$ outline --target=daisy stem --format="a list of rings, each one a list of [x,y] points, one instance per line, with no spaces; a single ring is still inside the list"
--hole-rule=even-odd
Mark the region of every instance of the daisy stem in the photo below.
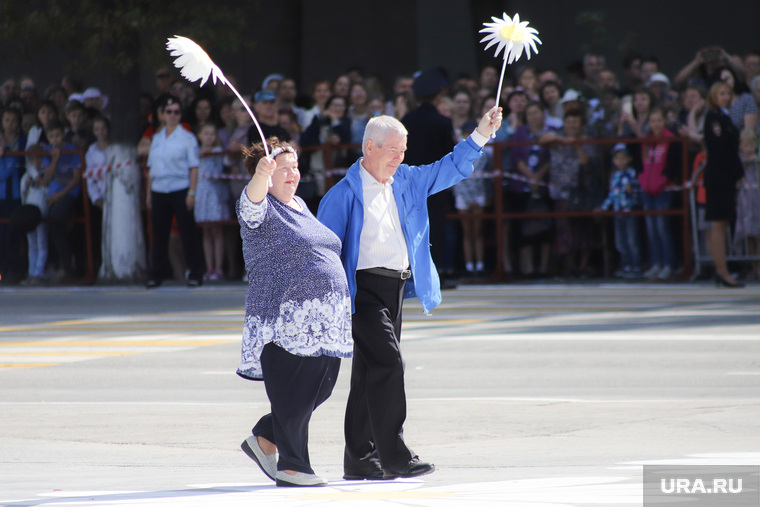
[[[502,88],[503,81],[505,73],[507,62],[506,53],[505,56],[501,73],[497,90],[496,102],[496,106],[498,109],[500,102],[500,96]],[[491,137],[495,137],[496,128],[493,126]]]
[[[241,102],[252,119],[262,140],[265,151],[267,158],[270,154],[267,143],[262,130],[254,114],[248,106],[247,102],[230,82],[226,80],[226,83]],[[269,179],[269,187],[272,187],[273,185],[271,177]]]

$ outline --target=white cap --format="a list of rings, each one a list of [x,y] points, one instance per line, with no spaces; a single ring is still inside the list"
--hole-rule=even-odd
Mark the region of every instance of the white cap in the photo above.
[[[573,89],[567,89],[559,102],[561,105],[567,102],[576,101],[581,101],[582,97],[580,93]]]
[[[669,86],[670,85],[670,81],[666,75],[658,72],[659,73],[654,73],[647,84],[647,86],[651,86],[653,83],[658,82],[663,83]]]
[[[102,94],[98,88],[94,87],[90,87],[85,90],[82,95],[82,102],[87,99],[98,98],[102,99],[102,104],[101,109],[105,109],[105,108],[108,103],[108,97]]]

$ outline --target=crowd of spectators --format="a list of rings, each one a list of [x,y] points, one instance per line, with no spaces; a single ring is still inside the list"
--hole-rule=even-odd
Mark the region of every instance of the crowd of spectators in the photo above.
[[[760,104],[760,50],[732,56],[719,47],[705,47],[678,72],[668,77],[655,57],[632,54],[624,57],[620,74],[607,67],[604,56],[591,53],[564,69],[546,69],[520,64],[505,78],[500,95],[505,119],[491,143],[517,143],[488,146],[472,180],[446,194],[452,213],[462,213],[456,227],[444,230],[449,237],[433,247],[433,253],[447,245],[459,244],[454,261],[439,267],[444,275],[480,276],[497,269],[514,278],[585,277],[599,275],[603,230],[611,221],[593,217],[511,219],[503,222],[501,258],[495,258],[497,234],[493,222],[479,217],[501,201],[505,212],[669,210],[681,205],[682,194],[672,187],[683,182],[683,164],[691,170],[702,151],[710,89],[718,82],[727,83],[732,94],[726,112],[742,136],[742,159],[748,172],[738,211],[739,231],[755,250],[760,244],[757,217],[760,195],[757,185],[758,108]],[[314,210],[330,184],[359,156],[364,126],[371,117],[386,114],[402,120],[420,105],[414,90],[416,73],[400,74],[388,82],[355,68],[330,80],[317,80],[308,87],[287,76],[272,73],[241,102],[224,85],[198,87],[184,80],[170,67],[155,72],[155,89],[140,94],[140,128],[134,135],[139,157],[146,161],[155,135],[165,128],[164,105],[175,103],[181,112],[180,127],[193,134],[201,162],[194,217],[199,239],[184,242],[199,250],[189,257],[205,258],[205,280],[244,278],[239,237],[231,212],[246,183],[240,149],[262,137],[245,110],[253,108],[265,137],[275,136],[299,147],[302,178],[299,193]],[[84,171],[79,157],[66,150],[82,150],[91,164],[107,146],[112,117],[106,94],[68,75],[58,83],[40,91],[32,77],[7,78],[0,88],[2,119],[0,171],[0,271],[3,283],[69,283],[82,274],[85,264],[82,229],[68,219],[82,212],[81,185]],[[615,221],[615,241],[621,264],[615,276],[669,280],[680,270],[681,224],[664,214]],[[496,102],[499,69],[485,65],[476,76],[445,74],[447,87],[430,102],[450,121],[452,143],[467,136],[476,120]],[[87,178],[93,230],[99,229],[97,210],[105,207],[102,178]],[[179,254],[171,262],[175,277],[183,277],[186,269]],[[681,139],[687,142],[688,161],[681,160]],[[760,276],[757,264],[744,274],[751,278]],[[502,188],[493,186],[493,174],[501,174]],[[29,150],[26,157],[5,154]],[[195,283],[201,283],[200,274],[193,273]]]

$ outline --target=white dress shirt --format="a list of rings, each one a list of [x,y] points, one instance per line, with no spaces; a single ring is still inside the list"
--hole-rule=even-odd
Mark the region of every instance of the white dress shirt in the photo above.
[[[401,225],[397,206],[391,185],[393,181],[392,177],[384,184],[377,181],[360,163],[360,176],[362,181],[364,204],[364,219],[360,239],[359,257],[357,266],[357,270],[380,267],[396,270],[405,270],[409,268],[409,260],[407,246]]]

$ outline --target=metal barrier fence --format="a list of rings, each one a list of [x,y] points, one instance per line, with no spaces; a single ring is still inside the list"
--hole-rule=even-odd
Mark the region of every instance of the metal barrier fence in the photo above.
[[[459,213],[446,215],[449,220],[475,219],[490,220],[495,223],[496,263],[493,280],[503,280],[506,276],[502,265],[504,238],[504,223],[514,220],[519,221],[540,218],[568,218],[572,219],[606,217],[612,217],[621,215],[632,216],[666,215],[680,217],[682,221],[682,258],[685,274],[692,270],[691,241],[691,231],[689,225],[690,211],[688,197],[689,185],[672,186],[667,190],[682,193],[682,203],[680,207],[662,211],[652,211],[638,210],[627,212],[580,210],[575,211],[519,212],[505,212],[504,201],[504,183],[507,178],[522,179],[512,173],[502,171],[504,151],[514,147],[535,145],[535,142],[514,142],[509,141],[489,144],[493,149],[491,172],[483,175],[487,178],[492,179],[493,189],[492,211],[480,213]],[[675,137],[663,138],[651,138],[599,139],[576,141],[572,145],[598,145],[610,147],[617,143],[633,144],[656,143],[681,143],[682,173],[681,181],[689,182],[687,138]],[[346,145],[323,145],[302,148],[303,152],[322,151],[324,155],[324,176],[327,189],[335,183],[336,177],[345,174],[346,169],[333,167],[333,154],[336,150],[361,149],[361,145],[350,144]],[[602,235],[606,243],[606,235],[603,230]],[[605,271],[608,275],[609,268],[605,266]]]
[[[650,211],[638,210],[627,212],[580,210],[575,211],[521,212],[505,212],[504,202],[505,198],[504,185],[506,178],[521,179],[520,177],[502,170],[505,150],[521,146],[532,146],[534,142],[500,142],[487,145],[493,149],[491,171],[480,176],[492,180],[493,192],[493,202],[490,210],[482,213],[461,213],[446,215],[449,220],[476,218],[493,221],[495,225],[496,264],[493,278],[497,280],[503,279],[505,275],[502,264],[504,239],[503,224],[508,221],[518,221],[539,218],[568,218],[572,219],[606,217],[621,215],[636,216],[659,215],[682,217],[682,257],[685,273],[691,273],[695,265],[695,273],[699,274],[700,264],[712,260],[699,245],[697,228],[698,224],[694,199],[696,185],[695,180],[689,178],[687,143],[685,138],[666,138],[601,139],[578,141],[573,144],[592,144],[608,146],[622,142],[628,144],[680,142],[682,151],[682,180],[686,184],[671,187],[669,191],[683,193],[682,206],[664,211]],[[333,155],[336,150],[360,150],[360,145],[350,144],[346,145],[322,145],[301,148],[304,154],[317,151],[323,153],[325,189],[329,189],[347,169],[333,167]],[[83,215],[69,219],[70,223],[83,223],[85,227],[88,270],[82,283],[91,283],[95,278],[93,262],[92,232],[90,228],[90,209],[86,180],[83,176],[82,183]],[[750,253],[747,245],[740,251],[732,246],[728,259],[745,261],[760,260],[760,255]],[[62,153],[78,153],[85,174],[91,175],[92,171],[107,171],[112,168],[93,168],[87,169],[83,151],[62,151]],[[248,180],[248,174],[234,175],[224,174],[220,178]],[[5,156],[25,156],[29,152],[5,152]],[[220,222],[225,225],[237,224],[236,220]],[[223,156],[227,153],[212,153],[203,156]],[[0,219],[0,223],[8,223],[9,219]],[[147,225],[150,236],[150,220]],[[145,159],[141,159],[143,170]]]
[[[460,220],[474,218],[493,221],[495,225],[496,263],[492,278],[497,281],[506,278],[501,260],[503,256],[504,235],[503,226],[508,221],[517,221],[541,218],[564,218],[575,219],[623,216],[643,216],[660,215],[680,217],[682,224],[681,230],[683,247],[682,258],[685,273],[690,273],[692,268],[691,243],[691,230],[689,226],[690,208],[687,193],[690,187],[688,175],[688,139],[678,137],[652,138],[600,139],[577,141],[573,145],[588,144],[611,146],[620,143],[632,144],[681,142],[682,176],[681,181],[688,182],[683,185],[669,187],[667,191],[678,192],[683,195],[681,207],[660,211],[635,210],[627,212],[582,210],[570,211],[524,212],[509,212],[504,210],[504,189],[505,180],[510,178],[525,181],[522,177],[502,170],[504,151],[514,147],[533,146],[535,142],[503,142],[488,144],[493,150],[491,172],[479,176],[492,180],[493,190],[492,210],[480,213],[459,213],[446,215],[447,220]],[[301,147],[302,156],[309,153],[322,152],[322,165],[316,174],[304,175],[302,183],[323,179],[325,190],[331,188],[339,178],[346,174],[347,168],[334,167],[334,154],[354,150],[361,151],[361,144],[344,144],[342,145],[324,145]],[[605,247],[605,275],[610,274],[606,230],[602,229],[601,233]],[[248,174],[222,174],[215,178],[249,180]],[[217,222],[224,225],[238,225],[236,220]],[[221,156],[234,154],[216,152],[202,156]]]
[[[698,273],[699,265],[710,260],[702,251],[696,241],[697,234],[692,201],[695,185],[688,176],[688,160],[686,138],[634,139],[602,139],[579,141],[573,144],[593,144],[608,146],[622,142],[628,144],[641,144],[647,142],[680,142],[682,149],[682,180],[687,184],[671,187],[670,191],[683,193],[682,207],[661,211],[650,211],[638,210],[627,212],[581,210],[574,211],[522,212],[507,212],[504,206],[505,195],[504,188],[505,180],[509,178],[520,179],[520,177],[502,170],[505,150],[521,146],[532,146],[534,142],[500,142],[487,145],[493,149],[491,171],[480,176],[492,180],[493,192],[493,202],[490,210],[482,213],[461,213],[446,215],[449,220],[476,218],[493,221],[495,225],[496,264],[493,278],[497,280],[503,279],[505,275],[502,264],[504,239],[503,224],[509,221],[518,221],[539,218],[568,218],[572,219],[606,217],[621,215],[645,216],[650,215],[664,215],[682,217],[683,261],[686,273],[691,272],[693,258]],[[349,144],[345,145],[322,145],[301,148],[303,153],[322,152],[323,158],[325,188],[329,189],[347,169],[333,167],[333,155],[338,150],[361,150],[361,145]],[[69,219],[70,223],[83,223],[85,227],[87,259],[88,269],[82,283],[91,283],[95,278],[93,258],[92,232],[90,228],[90,209],[86,180],[83,176],[82,183],[83,215]],[[112,168],[91,168],[87,170],[83,151],[63,151],[80,155],[83,172],[90,176],[93,171],[101,173]],[[728,260],[760,260],[758,256],[746,255],[732,250]],[[234,175],[224,174],[220,178],[248,180],[248,174]],[[28,152],[6,152],[5,156],[25,156]],[[225,225],[238,225],[236,220],[220,222]],[[224,156],[226,153],[212,153],[203,156]],[[0,219],[0,223],[9,222],[9,219]],[[150,241],[150,220],[147,226]],[[141,159],[143,170],[145,160]],[[692,247],[695,254],[692,258]]]

